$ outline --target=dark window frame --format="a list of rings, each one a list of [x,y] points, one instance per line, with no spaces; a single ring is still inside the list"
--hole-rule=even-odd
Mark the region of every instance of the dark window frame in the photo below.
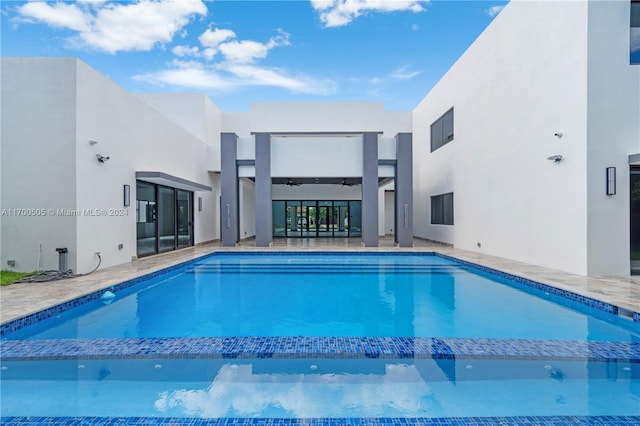
[[[454,108],[453,106],[430,125],[430,144],[431,152],[433,152],[445,145],[454,140]]]
[[[431,201],[431,225],[454,225],[454,192],[449,192],[447,193],[441,194],[430,197]]]

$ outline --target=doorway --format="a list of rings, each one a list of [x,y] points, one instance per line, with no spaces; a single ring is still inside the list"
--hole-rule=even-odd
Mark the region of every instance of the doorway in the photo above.
[[[285,237],[316,238],[357,237],[361,237],[361,200],[294,200],[280,201],[272,201],[272,217],[273,226],[272,235],[275,239]]]
[[[137,257],[141,257],[191,246],[193,245],[193,192],[164,186],[137,180],[136,192]]]

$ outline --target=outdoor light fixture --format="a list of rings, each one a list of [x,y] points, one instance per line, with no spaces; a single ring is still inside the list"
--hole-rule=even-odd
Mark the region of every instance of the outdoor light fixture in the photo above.
[[[606,170],[606,195],[615,195],[616,193],[616,167],[607,167]]]
[[[563,133],[561,132],[557,132],[553,134],[555,135],[553,136],[559,137],[557,138],[561,138],[563,137]]]
[[[202,211],[203,208],[202,197],[198,197],[198,211]]]
[[[125,184],[123,188],[123,204],[125,207],[129,207],[130,205],[130,185],[126,184]]]
[[[111,157],[105,156],[100,155],[102,154],[96,154],[96,155],[98,162],[102,164],[107,162],[110,158]]]
[[[92,146],[98,144],[98,141],[91,139],[93,140],[89,140],[89,144]]]

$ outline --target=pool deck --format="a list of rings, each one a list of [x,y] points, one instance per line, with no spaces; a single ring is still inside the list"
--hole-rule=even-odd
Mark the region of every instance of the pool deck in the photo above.
[[[390,238],[380,240],[380,246],[375,248],[362,247],[360,239],[277,239],[271,248],[256,248],[252,240],[246,241],[233,248],[221,247],[219,241],[137,260],[127,264],[101,269],[90,275],[43,283],[19,283],[0,287],[0,320],[2,324],[93,292],[108,288],[118,283],[214,252],[229,251],[247,252],[252,251],[342,251],[375,252],[436,252],[498,270],[611,304],[628,311],[640,312],[640,275],[627,278],[611,277],[587,277],[473,252],[456,249],[447,246],[416,239],[412,248],[396,248]]]

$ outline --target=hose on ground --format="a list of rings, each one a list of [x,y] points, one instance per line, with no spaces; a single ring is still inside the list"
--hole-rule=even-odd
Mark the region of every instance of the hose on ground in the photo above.
[[[99,261],[96,267],[91,271],[87,273],[81,274],[73,274],[71,270],[62,271],[52,270],[46,271],[17,280],[16,283],[36,283],[47,282],[64,279],[86,276],[91,274],[99,268],[101,264],[101,257],[99,253],[95,253],[98,257]]]

